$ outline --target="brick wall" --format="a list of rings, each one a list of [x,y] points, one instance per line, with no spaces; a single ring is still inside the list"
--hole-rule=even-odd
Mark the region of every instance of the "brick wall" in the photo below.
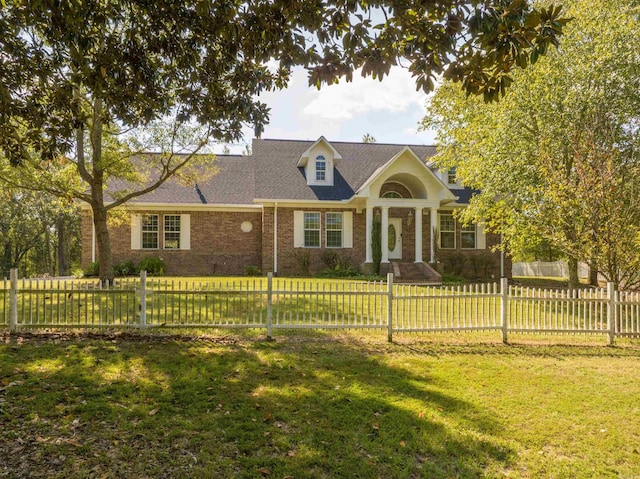
[[[261,266],[262,237],[261,212],[239,212],[159,211],[144,211],[145,214],[160,214],[159,250],[132,250],[130,224],[126,223],[117,227],[110,227],[110,234],[113,260],[114,264],[124,261],[132,260],[137,263],[144,257],[161,257],[165,262],[167,274],[184,276],[205,275],[242,275],[246,266]],[[162,249],[163,227],[162,214],[190,214],[191,231],[190,236],[191,250],[178,250]],[[88,234],[83,216],[83,267],[91,261],[91,232],[89,215]],[[250,233],[242,232],[240,226],[243,221],[250,221],[254,227]]]

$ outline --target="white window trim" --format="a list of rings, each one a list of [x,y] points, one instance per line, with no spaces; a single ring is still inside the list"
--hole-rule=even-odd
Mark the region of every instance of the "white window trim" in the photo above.
[[[345,217],[344,212],[329,211],[325,213],[325,247],[328,249],[339,249],[344,248],[345,240]],[[329,229],[328,227],[329,223],[326,217],[330,214],[339,214],[341,217],[341,226],[340,230],[334,229]],[[341,231],[341,242],[340,246],[329,246],[328,237],[328,231]]]
[[[303,236],[303,247],[309,249],[320,249],[322,246],[322,216],[321,212],[315,211],[304,211],[302,220],[303,220],[302,226]],[[306,226],[305,216],[308,214],[317,214],[319,219],[319,229],[307,229]],[[319,242],[318,246],[307,246],[306,241],[306,234],[305,236],[306,231],[318,231],[318,236]]]
[[[461,236],[461,250],[473,250],[478,249],[478,229],[476,224],[472,224],[474,225],[469,225],[474,227],[474,231],[465,231],[461,225],[461,228],[460,234]],[[466,233],[466,234],[473,233],[474,237],[474,243],[473,247],[469,248],[470,247],[463,247],[462,235]]]
[[[179,250],[183,249],[182,238],[182,227],[183,229],[182,220],[182,215],[178,214],[164,214],[162,223],[163,227],[163,242],[162,249],[172,251]],[[179,231],[166,231],[166,218],[169,216],[179,217]],[[178,248],[171,248],[166,246],[167,242],[166,237],[167,233],[178,233],[179,237],[178,242]]]
[[[140,231],[140,249],[150,251],[156,251],[160,250],[160,215],[156,213],[149,214],[141,214]],[[158,226],[156,231],[145,231],[144,224],[144,216],[155,216],[158,218],[157,223]],[[144,246],[144,233],[155,233],[157,238],[157,247],[153,248],[149,248]]]
[[[456,223],[455,218],[452,213],[440,213],[438,222],[439,232],[440,238],[439,236],[440,249],[445,250],[456,250],[457,245],[456,236]],[[454,223],[454,227],[453,231],[451,230],[442,230],[442,216],[452,216]],[[453,243],[453,247],[442,247],[442,233],[453,233],[454,242]]]
[[[314,167],[315,173],[315,183],[326,183],[328,174],[327,172],[328,166],[328,162],[324,155],[318,155],[315,159]],[[318,170],[318,163],[324,163],[324,170]],[[319,172],[323,172],[324,178],[322,179],[318,178]]]

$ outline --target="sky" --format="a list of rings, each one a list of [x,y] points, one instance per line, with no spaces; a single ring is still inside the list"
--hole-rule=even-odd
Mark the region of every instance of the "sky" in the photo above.
[[[425,106],[427,96],[423,91],[416,92],[415,83],[407,69],[394,67],[388,76],[381,81],[362,77],[356,71],[352,82],[341,81],[338,85],[323,86],[320,90],[308,86],[306,72],[301,68],[294,70],[287,90],[263,93],[259,98],[271,108],[269,123],[261,138],[276,139],[316,140],[322,135],[330,141],[361,141],[366,132],[370,134],[380,143],[413,144],[425,144],[430,145],[435,143],[435,131],[418,132],[418,123],[426,115]],[[245,144],[229,146],[232,153],[241,153],[245,148]],[[250,143],[254,133],[247,127],[244,140]]]

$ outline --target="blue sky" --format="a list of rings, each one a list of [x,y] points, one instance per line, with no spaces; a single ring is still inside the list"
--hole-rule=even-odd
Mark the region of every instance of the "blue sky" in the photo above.
[[[352,82],[341,81],[338,85],[323,86],[321,90],[307,86],[306,72],[302,69],[294,70],[288,89],[277,92],[268,92],[259,98],[271,108],[270,120],[261,138],[315,140],[322,135],[331,141],[360,141],[365,133],[373,135],[380,143],[417,144],[434,144],[435,132],[417,132],[418,124],[425,114],[425,102],[428,96],[423,92],[416,92],[414,82],[406,69],[395,67],[382,82],[370,78],[362,78],[357,71]],[[233,153],[241,152],[245,145],[237,145],[230,148]],[[247,142],[251,141],[252,133],[248,128],[244,137]]]

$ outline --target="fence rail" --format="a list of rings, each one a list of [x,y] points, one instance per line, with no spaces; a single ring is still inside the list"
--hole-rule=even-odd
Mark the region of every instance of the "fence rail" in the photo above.
[[[499,283],[457,286],[430,286],[394,284],[392,275],[388,275],[386,282],[310,282],[272,277],[223,281],[176,281],[147,278],[145,271],[137,278],[124,278],[103,286],[98,280],[18,280],[14,269],[9,280],[0,281],[0,326],[11,330],[43,328],[85,328],[89,329],[156,328],[242,328],[265,329],[270,337],[278,329],[371,329],[386,330],[391,341],[393,334],[448,331],[498,331],[506,342],[510,333],[544,334],[557,333],[606,335],[612,344],[615,337],[640,337],[640,293],[614,291],[612,283],[605,289],[557,290],[508,286],[506,278]]]

